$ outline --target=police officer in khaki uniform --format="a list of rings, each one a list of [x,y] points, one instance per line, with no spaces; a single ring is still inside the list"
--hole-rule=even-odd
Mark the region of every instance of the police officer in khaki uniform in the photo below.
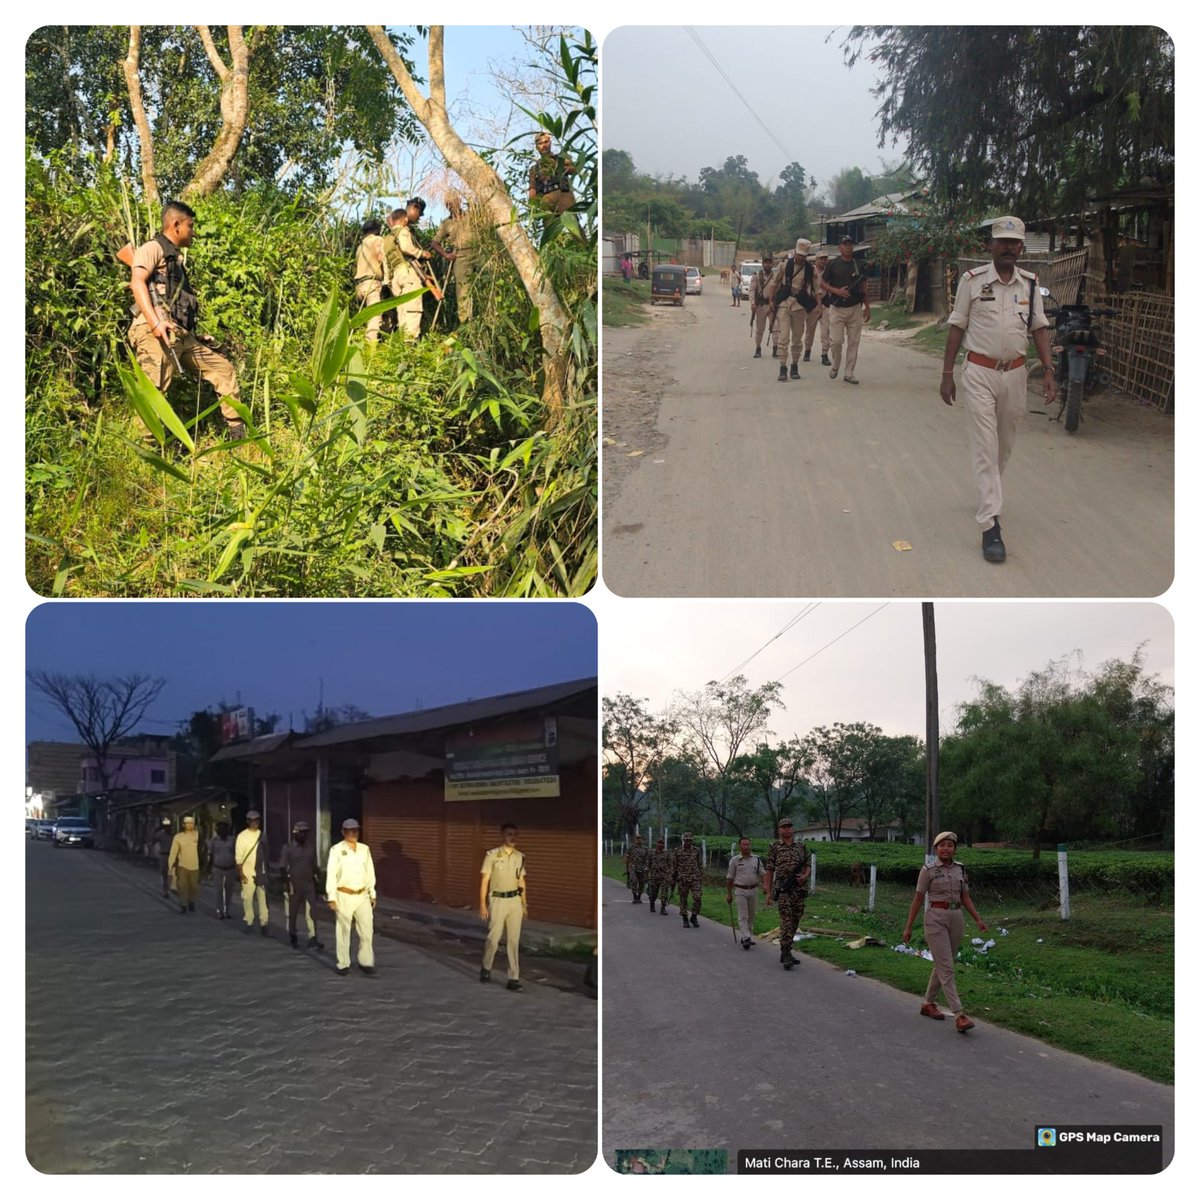
[[[800,379],[798,364],[801,353],[807,312],[820,305],[815,289],[813,268],[806,258],[812,242],[802,237],[795,242],[794,252],[781,262],[775,271],[770,286],[774,311],[775,331],[778,340],[780,363],[778,382]],[[790,346],[790,371],[788,364]]]
[[[739,842],[739,854],[731,859],[727,873],[727,903],[736,902],[740,940],[744,950],[750,949],[755,943],[752,935],[756,909],[757,892],[762,883],[764,867],[760,857],[751,853],[751,843],[749,838],[741,838]]]
[[[314,916],[317,893],[317,876],[318,868],[316,847],[308,842],[309,830],[308,822],[300,821],[293,826],[293,839],[284,848],[280,864],[285,886],[285,901],[290,945],[295,949],[299,949],[297,928],[300,911],[304,912],[308,936],[308,949],[323,949],[323,944],[317,938]]]
[[[193,244],[195,213],[188,205],[172,200],[164,206],[161,233],[134,251],[130,285],[135,303],[128,338],[142,369],[157,389],[164,394],[176,373],[176,363],[211,383],[220,400],[220,409],[230,437],[244,438],[246,429],[242,416],[234,406],[241,403],[236,373],[230,362],[195,332],[199,306],[179,252]]]
[[[934,846],[937,861],[934,867],[922,867],[902,937],[904,943],[909,944],[915,919],[928,892],[929,906],[924,918],[925,939],[935,959],[920,1014],[941,1021],[945,1016],[935,1003],[939,989],[943,992],[956,1020],[956,1030],[964,1033],[975,1025],[964,1013],[956,985],[954,967],[955,956],[962,940],[964,928],[962,909],[970,913],[982,933],[987,931],[987,926],[978,915],[970,895],[966,870],[954,857],[958,838],[952,831],[937,834]]]
[[[364,308],[382,301],[387,272],[381,221],[367,220],[362,227],[363,236],[357,251],[355,267],[355,295]],[[377,314],[368,319],[366,330],[367,341],[374,343],[378,342],[383,323],[383,314]]]
[[[829,261],[829,256],[823,252],[815,256],[814,265],[814,289],[821,302],[813,309],[806,314],[803,362],[810,362],[816,328],[820,327],[821,364],[827,366],[831,365],[829,354],[831,338],[829,316],[829,305],[823,302],[829,298],[822,293],[820,283]]]
[[[821,277],[820,288],[823,293],[833,298],[830,312],[831,362],[830,378],[837,378],[842,362],[842,346],[845,341],[845,366],[843,382],[855,385],[859,382],[855,374],[859,344],[864,323],[870,320],[870,306],[866,291],[866,278],[862,265],[854,259],[854,239],[847,234],[839,240],[839,258],[828,263]]]
[[[399,297],[426,287],[427,270],[420,266],[433,258],[433,254],[418,243],[413,232],[425,208],[425,202],[419,198],[413,198],[408,201],[402,215],[398,209],[393,214],[392,232],[398,254],[390,285],[393,295]],[[407,301],[398,308],[398,325],[412,341],[420,336],[424,301],[422,293]]]
[[[470,288],[471,278],[474,272],[475,247],[478,231],[476,227],[479,219],[474,210],[467,212],[459,193],[451,188],[444,196],[449,215],[440,224],[433,237],[433,247],[453,264],[447,277],[447,285],[453,279],[455,285],[456,301],[459,323],[471,320],[472,308]]]
[[[576,168],[568,156],[552,154],[552,139],[550,133],[542,132],[535,136],[536,161],[531,169],[528,194],[532,209],[541,208],[544,213],[563,214],[577,202],[571,189],[570,176],[576,173]]]
[[[199,892],[200,864],[200,850],[199,837],[194,816],[188,815],[183,818],[183,829],[174,836],[169,854],[168,871],[174,872],[176,889],[181,915],[195,911],[195,900]]]
[[[1044,369],[1043,387],[1046,405],[1056,397],[1048,324],[1036,276],[1016,266],[1024,245],[1024,225],[1018,218],[1006,215],[992,223],[992,264],[966,272],[959,282],[946,345],[940,391],[942,402],[952,406],[957,396],[953,373],[957,350],[965,343],[967,354],[961,374],[968,425],[968,438],[978,498],[976,520],[982,530],[982,553],[987,562],[1005,562],[1006,549],[1001,537],[1002,476],[1025,411],[1027,385],[1026,354],[1030,333]]]
[[[349,818],[342,823],[343,840],[330,848],[326,872],[326,899],[336,918],[336,973],[343,978],[349,974],[352,926],[358,933],[358,962],[361,970],[368,976],[376,975],[373,951],[373,911],[376,905],[376,877],[370,848],[359,841],[360,826],[357,820]]]
[[[764,253],[762,260],[762,269],[754,275],[750,287],[749,297],[753,311],[753,326],[755,347],[753,357],[760,358],[764,332],[770,324],[772,337],[772,357],[778,357],[778,330],[772,322],[771,307],[771,296],[769,285],[774,272],[774,260],[772,254]]]
[[[480,982],[489,983],[491,970],[502,936],[506,941],[508,972],[507,990],[521,992],[519,960],[519,946],[522,921],[527,912],[526,872],[524,854],[516,848],[517,826],[507,822],[501,827],[502,845],[487,852],[482,863],[479,899],[480,917],[489,924],[480,973]]]

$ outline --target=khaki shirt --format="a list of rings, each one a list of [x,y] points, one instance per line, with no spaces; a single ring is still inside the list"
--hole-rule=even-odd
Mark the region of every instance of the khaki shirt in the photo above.
[[[949,324],[966,331],[963,343],[965,349],[1005,363],[1026,355],[1029,334],[1050,324],[1044,313],[1043,299],[1036,284],[1036,276],[1020,268],[1014,269],[1012,278],[1006,285],[999,276],[993,263],[965,272],[960,280]],[[1029,320],[1030,288],[1033,280],[1033,316]]]
[[[152,300],[164,315],[168,315],[169,301],[167,294],[167,279],[166,256],[160,242],[155,238],[135,248],[131,270],[140,267],[145,270],[148,290]],[[136,311],[131,325],[150,323],[135,300],[133,307]]]
[[[175,834],[172,842],[168,864],[169,870],[178,867],[185,870],[199,870],[200,866],[199,853],[199,833],[194,829],[190,831],[185,830]]]
[[[739,854],[731,860],[727,873],[727,883],[739,886],[759,885],[762,879],[763,868],[762,860],[756,855],[752,853],[745,857]]]
[[[955,860],[948,866],[943,866],[939,863],[933,867],[922,867],[919,876],[916,888],[918,894],[923,895],[928,892],[930,900],[958,903],[969,890],[966,871],[962,864]]]
[[[773,266],[769,275],[765,270],[761,270],[755,274],[750,290],[750,298],[753,305],[768,305],[771,301],[773,294],[773,290],[771,286],[778,268]]]
[[[326,896],[329,901],[336,902],[339,887],[358,893],[364,889],[369,898],[374,899],[376,895],[376,880],[372,856],[368,846],[360,841],[354,849],[344,840],[331,847],[327,863],[326,884]]]
[[[433,256],[418,244],[411,230],[406,224],[395,226],[393,233],[402,257],[392,276],[391,287],[394,294],[399,295],[422,286],[422,281],[412,264],[412,259],[427,260]]]
[[[373,234],[364,237],[358,248],[355,269],[355,285],[370,281],[383,282],[385,275],[384,242],[381,235]]]
[[[520,851],[502,846],[490,850],[486,853],[481,869],[481,875],[490,876],[487,889],[491,892],[509,892],[522,890],[522,882],[525,877],[524,854]]]

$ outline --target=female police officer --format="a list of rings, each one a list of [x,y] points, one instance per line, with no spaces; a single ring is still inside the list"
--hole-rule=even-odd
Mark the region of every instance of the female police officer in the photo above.
[[[943,991],[956,1020],[956,1029],[963,1034],[975,1025],[963,1012],[955,981],[954,960],[964,932],[963,907],[968,911],[982,932],[988,928],[978,915],[969,892],[967,875],[962,864],[953,859],[958,839],[952,831],[938,833],[934,846],[937,862],[933,867],[922,866],[903,935],[905,945],[911,938],[914,920],[928,891],[930,902],[924,920],[925,939],[935,960],[920,1014],[942,1021],[945,1016],[934,1003],[939,989]]]

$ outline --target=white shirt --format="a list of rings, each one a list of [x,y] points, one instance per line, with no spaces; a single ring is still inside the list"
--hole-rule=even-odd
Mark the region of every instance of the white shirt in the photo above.
[[[369,898],[374,899],[376,883],[373,861],[369,847],[361,842],[352,850],[348,842],[342,841],[331,848],[327,864],[326,879],[327,899],[332,902],[337,900],[339,886],[357,892],[364,889]]]

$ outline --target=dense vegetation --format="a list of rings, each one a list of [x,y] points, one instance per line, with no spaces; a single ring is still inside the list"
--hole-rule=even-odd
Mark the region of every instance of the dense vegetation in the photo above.
[[[594,98],[595,49],[587,36],[554,42],[537,66],[553,83],[557,100],[529,123],[552,132],[580,166],[576,210],[553,222],[528,212],[523,189],[530,156],[528,132],[487,156],[509,185],[544,272],[569,317],[565,401],[561,412],[547,411],[539,314],[498,237],[485,228],[472,284],[473,320],[458,326],[453,293],[440,305],[426,294],[426,334],[415,344],[393,337],[374,349],[364,344],[352,286],[360,213],[383,210],[378,190],[353,197],[323,186],[331,153],[361,142],[360,175],[372,175],[370,156],[383,136],[416,137],[411,113],[388,125],[379,114],[361,114],[282,183],[271,171],[280,152],[239,155],[240,170],[210,195],[194,197],[198,232],[187,263],[201,302],[201,327],[234,362],[251,419],[247,441],[224,441],[212,389],[185,379],[172,385],[167,404],[132,363],[124,341],[130,295],[114,252],[157,231],[157,207],[143,202],[135,154],[99,154],[93,139],[74,137],[42,72],[31,84],[27,152],[27,577],[35,591],[58,595],[150,596],[200,592],[249,596],[578,595],[591,586],[596,574],[596,300]],[[288,147],[305,145],[306,127],[269,105],[257,111]],[[267,54],[255,84],[266,97],[304,88],[302,78],[276,79],[277,61]],[[187,177],[169,138],[163,152],[174,180]],[[98,34],[85,48],[96,55],[108,44]],[[360,47],[355,79],[372,50]]]

